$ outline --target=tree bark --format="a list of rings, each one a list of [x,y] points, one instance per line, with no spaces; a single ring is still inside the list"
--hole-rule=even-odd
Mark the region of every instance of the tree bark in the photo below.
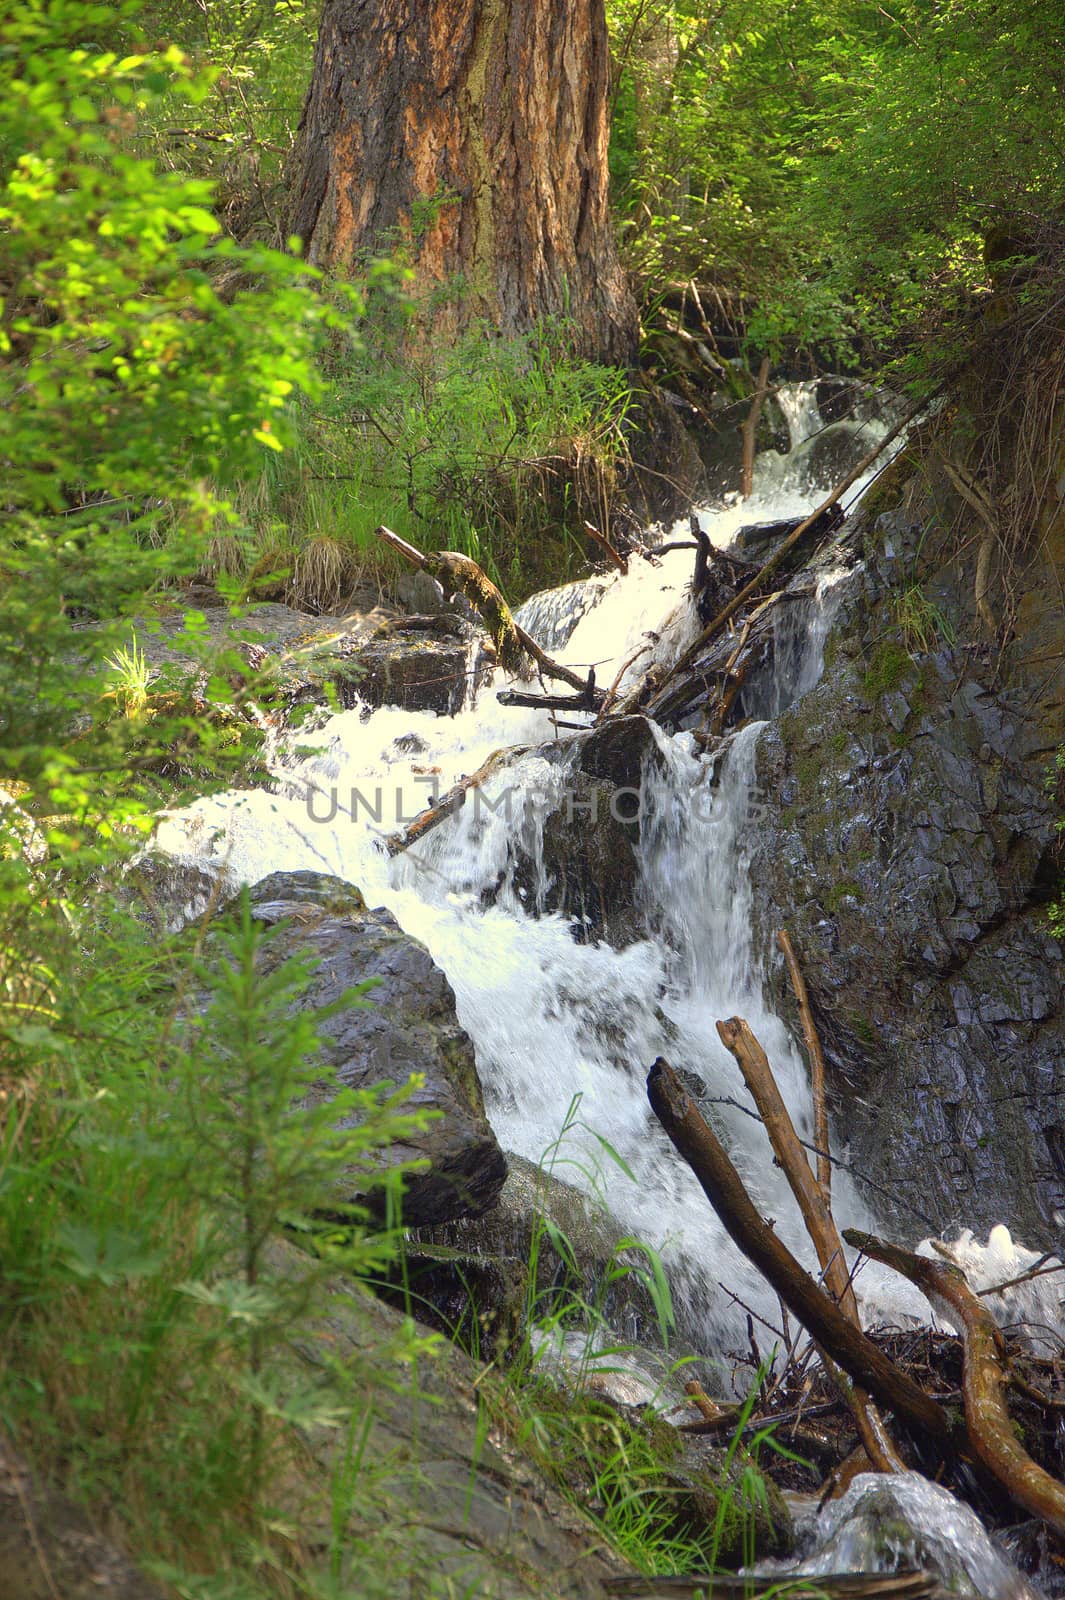
[[[325,0],[310,88],[303,111],[291,223],[313,263],[344,268],[376,255],[401,254],[414,270],[414,297],[423,298],[459,275],[465,288],[461,315],[451,312],[455,328],[470,317],[486,317],[505,334],[525,332],[544,317],[565,316],[576,326],[581,353],[610,363],[630,364],[635,355],[639,321],[617,257],[607,195],[609,58],[604,0],[381,0]]]

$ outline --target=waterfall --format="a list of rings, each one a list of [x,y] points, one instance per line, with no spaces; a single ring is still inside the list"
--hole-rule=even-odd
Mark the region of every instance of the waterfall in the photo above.
[[[755,762],[761,724],[751,723],[735,736],[715,772],[687,734],[657,735],[658,757],[643,774],[639,898],[647,936],[619,951],[606,944],[575,944],[567,918],[535,914],[543,894],[543,816],[565,794],[567,763],[531,751],[511,761],[489,803],[469,803],[410,850],[390,861],[380,841],[501,746],[542,746],[557,737],[546,712],[501,708],[491,688],[453,718],[386,708],[355,708],[327,721],[312,757],[280,756],[275,792],[232,792],[163,816],[156,840],[162,849],[222,872],[233,885],[280,870],[316,869],[350,880],[427,946],[454,986],[460,1020],[474,1041],[488,1113],[503,1148],[536,1160],[556,1137],[576,1093],[586,1131],[573,1156],[588,1173],[597,1168],[607,1203],[622,1225],[662,1251],[687,1335],[709,1350],[728,1348],[749,1309],[772,1326],[778,1323],[777,1299],[735,1248],[649,1111],[643,1085],[648,1066],[660,1053],[697,1085],[757,1203],[795,1253],[812,1265],[812,1252],[733,1059],[716,1038],[716,1019],[745,1015],[766,1049],[800,1132],[811,1134],[805,1065],[786,1028],[766,1003],[753,934],[745,849],[760,814]],[[672,660],[699,625],[689,598],[692,554],[678,551],[535,599],[521,614],[568,662],[608,684],[628,665],[630,680],[655,656]],[[744,505],[702,509],[699,516],[715,544],[726,545],[739,525],[805,513],[812,498],[803,488],[803,452],[818,436],[819,420],[810,385],[784,404],[793,432],[792,456],[758,464],[754,497]],[[774,685],[758,715],[770,716],[817,681],[838,587],[827,573],[809,602],[794,606]],[[915,1290],[871,1266],[858,1277],[857,1290],[875,1316],[924,1317],[928,1308]],[[841,1225],[871,1221],[845,1173],[836,1178],[836,1207]],[[533,888],[514,882],[517,846],[533,867]],[[598,1135],[611,1143],[631,1173],[603,1160]]]

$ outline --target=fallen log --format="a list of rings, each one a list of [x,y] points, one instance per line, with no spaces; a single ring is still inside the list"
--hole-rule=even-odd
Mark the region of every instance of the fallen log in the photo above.
[[[845,1317],[860,1331],[860,1317],[838,1230],[820,1185],[809,1165],[765,1053],[750,1027],[741,1017],[717,1022],[718,1035],[737,1062],[758,1109],[775,1154],[798,1203],[807,1230],[823,1269],[824,1279]],[[905,1471],[905,1466],[878,1412],[860,1384],[848,1385],[835,1370],[835,1364],[827,1352],[821,1354],[849,1403],[866,1452],[877,1470],[888,1472]]]
[[[963,1342],[963,1399],[968,1445],[974,1458],[990,1473],[1016,1504],[1065,1537],[1065,1485],[1050,1475],[1028,1455],[1017,1436],[1004,1398],[1008,1380],[1003,1363],[1004,1343],[997,1324],[969,1286],[961,1269],[947,1261],[924,1258],[857,1230],[845,1230],[844,1238],[856,1249],[899,1272],[922,1291],[935,1310],[960,1326]]]
[[[836,504],[849,487],[861,477],[891,443],[903,432],[928,405],[928,398],[909,409],[876,447],[871,451],[837,484],[826,498],[784,541],[745,587],[706,625],[697,638],[682,654],[658,687],[658,699],[671,678],[691,664],[703,648],[761,587],[820,516]],[[653,714],[656,708],[656,700],[652,700],[648,709]]]
[[[389,857],[397,855],[419,840],[463,806],[470,791],[481,786],[506,758],[519,755],[527,747],[517,746],[494,751],[474,774],[464,777],[416,817],[403,832],[390,835],[384,841]]]
[[[601,709],[607,697],[596,687],[594,667],[589,672],[584,691],[574,695],[537,695],[510,689],[500,691],[497,695],[497,702],[505,706],[551,710],[594,712]]]
[[[755,1208],[723,1146],[703,1118],[678,1076],[663,1058],[658,1058],[648,1074],[647,1091],[651,1107],[675,1148],[690,1167],[732,1239],[817,1342],[829,1351],[833,1360],[918,1435],[930,1442],[944,1457],[955,1455],[958,1441],[948,1414],[853,1325],[830,1297],[814,1282]]]
[[[378,525],[374,534],[406,559],[438,581],[448,595],[462,594],[479,614],[493,642],[498,662],[505,671],[517,673],[526,657],[531,660],[543,675],[566,683],[579,692],[585,688],[585,680],[577,673],[553,661],[528,633],[517,624],[504,597],[475,561],[457,552],[422,552],[385,525]]]

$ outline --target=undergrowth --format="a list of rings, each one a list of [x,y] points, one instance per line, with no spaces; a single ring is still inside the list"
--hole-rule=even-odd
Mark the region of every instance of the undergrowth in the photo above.
[[[242,485],[235,499],[239,526],[219,532],[210,551],[207,575],[235,577],[249,598],[283,599],[314,612],[338,606],[356,587],[389,585],[399,574],[397,559],[373,535],[382,522],[422,549],[455,549],[480,562],[512,600],[587,570],[584,520],[608,531],[625,449],[623,427],[630,395],[625,375],[577,357],[564,324],[544,325],[531,334],[503,339],[485,326],[472,327],[452,346],[418,339],[417,326],[398,305],[363,322],[358,346],[339,345],[326,360],[326,388],[319,400],[296,408],[294,446],[264,461],[260,475]]]
[[[516,1340],[493,1359],[477,1381],[483,1431],[498,1430],[528,1456],[617,1555],[648,1576],[716,1572],[750,1560],[772,1526],[773,1511],[758,1457],[763,1448],[779,1449],[768,1432],[743,1445],[743,1432],[765,1373],[759,1374],[740,1414],[737,1429],[712,1466],[693,1468],[684,1463],[682,1438],[666,1420],[669,1399],[694,1357],[668,1354],[676,1323],[667,1276],[659,1253],[632,1235],[615,1238],[604,1260],[589,1261],[551,1214],[551,1181],[567,1171],[579,1180],[593,1210],[604,1208],[605,1175],[614,1170],[633,1181],[632,1171],[612,1144],[582,1119],[580,1094],[572,1100],[559,1133],[541,1156]],[[618,1292],[637,1296],[649,1312],[661,1354],[656,1394],[642,1410],[620,1408],[605,1397],[612,1376],[629,1377],[653,1358],[616,1334],[609,1315]],[[472,1285],[468,1313],[451,1335],[476,1358],[481,1356],[479,1310]]]
[[[0,1000],[0,1081],[4,1113],[0,1163],[0,1426],[41,1468],[91,1506],[179,1593],[200,1596],[315,1594],[317,1565],[300,1547],[300,1516],[322,1489],[306,1473],[306,1434],[345,1425],[374,1366],[414,1358],[433,1343],[408,1324],[361,1363],[321,1363],[310,1378],[295,1350],[340,1274],[362,1278],[396,1254],[396,1235],[371,1225],[364,1205],[342,1197],[377,1180],[380,1150],[424,1123],[425,1114],[406,1110],[407,1091],[340,1091],[330,1102],[293,1111],[301,1091],[324,1075],[317,1053],[317,1018],[298,1005],[310,971],[302,961],[263,962],[270,939],[243,899],[235,918],[204,939],[153,949],[140,924],[114,905],[92,919],[49,894],[25,913],[41,956],[32,972],[7,964]],[[5,955],[21,935],[10,895],[2,929]],[[329,1009],[372,1002],[354,990]],[[5,864],[7,880],[25,865],[14,850]],[[283,1230],[299,1241],[299,1249],[280,1248]]]

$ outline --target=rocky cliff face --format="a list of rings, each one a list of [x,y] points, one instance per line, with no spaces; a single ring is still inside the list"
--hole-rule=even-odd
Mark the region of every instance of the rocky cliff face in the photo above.
[[[1060,806],[1047,777],[1065,730],[1060,532],[1054,523],[1009,570],[1000,563],[994,595],[996,634],[976,607],[979,528],[959,539],[959,505],[933,457],[917,448],[864,515],[858,539],[863,563],[852,575],[829,643],[822,683],[762,733],[758,757],[765,817],[750,845],[759,947],[773,951],[773,929],[786,925],[802,954],[833,1079],[835,1135],[878,1188],[869,1197],[911,1235],[960,1222],[982,1229],[1003,1220],[1030,1242],[1060,1247],[1060,1217],[1065,1205],[1065,965],[1062,947],[1049,933],[1046,910],[1061,881]],[[785,1016],[795,1011],[780,958],[767,955],[771,991]]]

